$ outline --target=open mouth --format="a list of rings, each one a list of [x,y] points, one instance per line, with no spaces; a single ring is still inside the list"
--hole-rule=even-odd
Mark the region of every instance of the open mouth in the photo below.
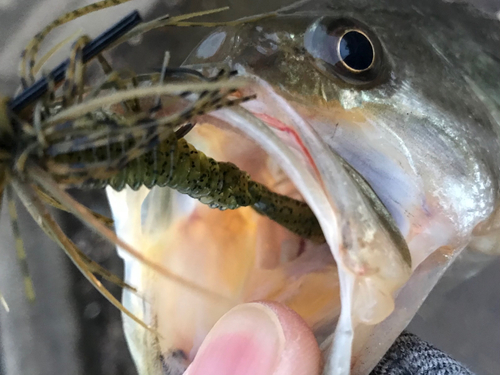
[[[321,347],[326,351],[330,350],[337,321],[342,315],[347,354],[343,365],[349,366],[353,331],[358,324],[373,325],[385,319],[394,309],[394,293],[410,276],[409,254],[406,245],[394,239],[395,226],[389,226],[380,216],[381,207],[374,204],[373,198],[360,186],[364,183],[347,170],[341,159],[324,146],[305,121],[284,100],[263,84],[250,88],[256,91],[259,99],[248,103],[247,108],[222,109],[198,119],[198,124],[186,137],[196,148],[219,161],[230,161],[250,174],[253,180],[263,184],[273,191],[308,203],[320,223],[327,243],[319,244],[300,237],[248,207],[223,211],[212,209],[186,196],[169,189],[162,189],[116,192],[108,190],[118,235],[163,267],[212,293],[204,294],[157,275],[136,261],[125,256],[126,281],[138,288],[140,296],[125,292],[123,302],[133,313],[155,327],[160,336],[155,337],[127,320],[125,325],[129,343],[139,369],[161,358],[165,367],[177,367],[192,360],[207,333],[222,315],[236,304],[258,300],[269,300],[283,303],[298,313],[312,329]]]

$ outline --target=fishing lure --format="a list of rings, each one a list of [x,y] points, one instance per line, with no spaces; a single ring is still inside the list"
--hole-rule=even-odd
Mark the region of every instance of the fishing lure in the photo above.
[[[50,56],[43,56],[37,64],[36,57],[40,43],[52,29],[84,14],[129,0],[106,0],[63,15],[36,35],[23,52],[21,66],[21,84],[26,89],[13,99],[3,98],[0,103],[0,192],[6,191],[17,250],[24,274],[28,298],[34,299],[33,286],[29,278],[13,196],[14,191],[43,230],[60,245],[88,280],[112,303],[136,322],[149,329],[144,323],[121,305],[96,279],[96,274],[125,288],[134,289],[90,259],[67,237],[47,210],[46,204],[71,212],[104,237],[163,275],[200,292],[220,297],[155,264],[118,238],[110,228],[110,220],[92,212],[74,200],[63,188],[71,187],[94,189],[110,186],[117,191],[129,185],[133,190],[140,187],[167,186],[220,210],[249,206],[299,235],[317,242],[325,242],[320,226],[310,208],[303,202],[272,192],[263,185],[251,180],[249,175],[230,162],[218,162],[199,151],[183,138],[193,125],[195,117],[220,108],[237,105],[254,97],[236,97],[232,95],[246,82],[232,78],[233,73],[222,70],[217,76],[208,78],[193,70],[168,67],[168,55],[160,75],[131,76],[126,80],[109,65],[102,52],[134,35],[158,26],[180,24],[184,26],[215,25],[204,23],[185,23],[184,19],[208,13],[204,12],[169,18],[164,17],[145,24],[136,10],[94,40],[87,37],[80,37],[72,48],[70,58],[59,65],[47,76],[35,81],[36,73]],[[84,78],[85,66],[96,57],[106,75],[95,87],[86,87]],[[183,104],[179,110],[159,115],[165,99]],[[157,96],[156,104],[145,108],[139,99]],[[140,86],[140,81],[146,81],[149,86]],[[172,82],[164,85],[167,75]],[[120,105],[124,110],[113,110]]]
[[[125,288],[134,289],[90,259],[67,238],[48,211],[45,203],[70,212],[78,211],[85,222],[93,224],[97,231],[164,275],[199,291],[204,289],[187,283],[180,277],[172,274],[144,258],[141,254],[119,240],[109,228],[110,221],[77,204],[67,193],[63,192],[59,184],[54,184],[50,169],[50,150],[61,151],[61,145],[70,143],[67,151],[94,149],[100,141],[109,145],[121,141],[124,134],[134,144],[115,157],[125,164],[151,147],[151,142],[141,143],[147,118],[134,111],[135,120],[128,118],[127,128],[119,128],[125,123],[112,122],[109,117],[105,122],[87,121],[95,109],[96,100],[101,110],[108,100],[109,104],[124,103],[149,95],[169,95],[174,98],[188,91],[194,94],[209,90],[218,91],[222,99],[238,86],[238,82],[230,82],[223,76],[218,81],[188,84],[159,85],[131,90],[121,86],[121,81],[101,54],[114,41],[125,34],[141,21],[139,13],[133,12],[93,41],[80,40],[75,43],[70,58],[55,69],[47,76],[37,81],[13,99],[2,98],[0,102],[0,192],[6,192],[17,251],[23,270],[27,297],[34,300],[34,289],[29,275],[13,197],[14,191],[43,230],[62,247],[71,259],[95,287],[118,308],[141,325],[146,325],[122,306],[100,283],[94,273]],[[105,79],[87,95],[83,82],[85,64],[94,57],[98,59],[106,74]],[[201,112],[200,104],[195,98],[186,108],[173,114],[154,128],[159,142],[163,131],[171,126],[175,119],[189,119],[186,113],[191,110],[192,115]],[[113,176],[113,158],[100,165],[87,164],[81,172],[94,176],[105,174]],[[122,91],[96,98],[106,85]],[[57,119],[67,116],[63,123],[57,124]],[[22,58],[31,54],[28,48]],[[30,66],[41,66],[34,61]],[[45,56],[40,59],[45,61],[49,58]],[[30,74],[37,73],[34,68]],[[94,101],[86,99],[94,97]]]

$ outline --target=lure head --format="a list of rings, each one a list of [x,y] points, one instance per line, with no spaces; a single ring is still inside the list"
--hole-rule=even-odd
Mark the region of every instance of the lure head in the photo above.
[[[166,267],[223,293],[237,303],[259,298],[281,301],[300,313],[314,331],[325,352],[332,374],[367,373],[412,317],[441,274],[464,246],[473,244],[474,238],[497,233],[500,223],[493,220],[499,206],[500,102],[498,41],[500,33],[497,22],[470,11],[465,6],[431,1],[407,4],[392,0],[378,1],[313,1],[299,10],[255,22],[222,28],[208,35],[185,63],[210,72],[214,66],[228,65],[255,82],[240,94],[257,93],[257,99],[244,105],[251,115],[240,110],[223,109],[201,119],[192,141],[214,159],[231,160],[272,189],[303,197],[315,212],[329,245],[319,248],[292,238],[243,210],[215,213],[173,193],[163,200],[171,213],[160,247],[136,242]],[[186,290],[166,287],[132,262],[126,262],[129,276],[152,292],[153,303],[146,310],[127,296],[125,302],[158,323],[163,338],[155,348],[167,358],[169,350],[182,348],[191,359],[210,326],[229,306],[198,296],[186,297]],[[136,345],[134,351],[137,364],[149,363],[152,350]],[[147,341],[128,325],[129,342]],[[140,199],[139,210],[153,217],[152,209]],[[331,336],[341,310],[342,318],[333,340]],[[410,252],[408,257],[398,239],[402,237]],[[141,232],[151,230],[144,219]],[[118,200],[111,208],[118,210]]]

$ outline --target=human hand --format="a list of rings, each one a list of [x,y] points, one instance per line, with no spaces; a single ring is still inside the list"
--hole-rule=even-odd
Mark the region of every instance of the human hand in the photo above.
[[[320,350],[312,332],[303,320],[293,311],[278,303],[259,302],[239,305],[232,309],[219,320],[207,336],[199,350],[193,362],[184,375],[320,375],[321,361]]]
[[[239,305],[231,310],[219,320],[207,336],[193,362],[184,375],[319,375],[321,368],[320,350],[312,332],[297,314],[279,303],[260,302]],[[394,343],[381,361],[370,374],[375,375],[418,374],[416,373],[437,374],[474,375],[468,369],[441,351],[410,333],[403,332]]]

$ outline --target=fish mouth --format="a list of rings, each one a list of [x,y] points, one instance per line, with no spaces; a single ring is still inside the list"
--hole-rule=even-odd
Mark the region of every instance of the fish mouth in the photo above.
[[[457,232],[462,207],[454,201],[474,195],[461,194],[472,185],[459,176],[470,170],[457,146],[456,137],[443,131],[433,120],[454,119],[439,95],[427,98],[410,83],[376,91],[373,100],[363,100],[358,90],[337,90],[333,79],[325,92],[319,83],[324,77],[314,69],[301,69],[306,62],[299,59],[290,68],[285,58],[284,75],[275,66],[273,42],[263,51],[245,50],[248,39],[233,30],[208,37],[201,54],[187,60],[209,76],[217,73],[216,63],[226,64],[254,82],[238,93],[243,96],[257,94],[257,99],[236,108],[225,108],[198,118],[198,123],[186,138],[199,149],[217,160],[230,161],[272,190],[307,202],[321,225],[327,244],[315,245],[294,235],[248,208],[218,212],[171,190],[157,189],[130,194],[125,215],[118,210],[124,199],[113,201],[115,192],[108,192],[115,218],[127,217],[127,223],[117,229],[119,235],[170,271],[223,297],[215,298],[158,276],[125,255],[126,281],[141,290],[142,298],[125,291],[122,304],[155,328],[161,336],[150,335],[124,316],[126,335],[140,373],[155,374],[156,367],[179,368],[179,358],[187,364],[193,359],[204,338],[218,319],[235,305],[260,299],[284,303],[298,313],[312,329],[324,354],[329,373],[346,374],[359,363],[368,373],[390,344],[402,330],[465,241]],[[432,150],[439,157],[427,158],[420,143],[435,145]],[[305,91],[297,78],[317,74]],[[411,112],[415,103],[430,113]],[[451,173],[434,171],[448,168],[447,164],[456,168]],[[271,33],[263,38],[268,41],[281,35]]]
[[[116,220],[118,234],[153,260],[192,283],[199,285],[223,298],[215,298],[156,275],[124,254],[126,281],[139,289],[141,297],[124,290],[123,305],[156,328],[158,337],[146,332],[124,317],[125,332],[140,373],[153,373],[160,359],[161,367],[179,368],[179,357],[185,358],[186,364],[193,359],[206,334],[222,315],[237,304],[259,300],[277,301],[286,305],[298,313],[312,329],[321,348],[326,352],[330,350],[338,320],[342,316],[344,329],[349,326],[350,333],[340,333],[348,348],[352,346],[353,332],[358,325],[372,326],[384,320],[394,309],[394,294],[411,275],[411,261],[406,243],[383,206],[363,178],[338,155],[325,145],[303,117],[298,114],[290,103],[264,82],[253,76],[255,84],[239,94],[257,94],[258,99],[250,102],[243,108],[225,108],[199,118],[197,126],[186,136],[187,140],[199,149],[219,161],[230,161],[272,190],[307,202],[315,214],[328,243],[316,244],[299,237],[249,208],[223,211],[215,210],[170,189],[117,193],[107,190],[114,218],[127,217],[126,221]],[[350,366],[350,353],[346,353],[342,366]],[[128,212],[119,212],[125,206]],[[184,353],[180,357],[171,353]]]

